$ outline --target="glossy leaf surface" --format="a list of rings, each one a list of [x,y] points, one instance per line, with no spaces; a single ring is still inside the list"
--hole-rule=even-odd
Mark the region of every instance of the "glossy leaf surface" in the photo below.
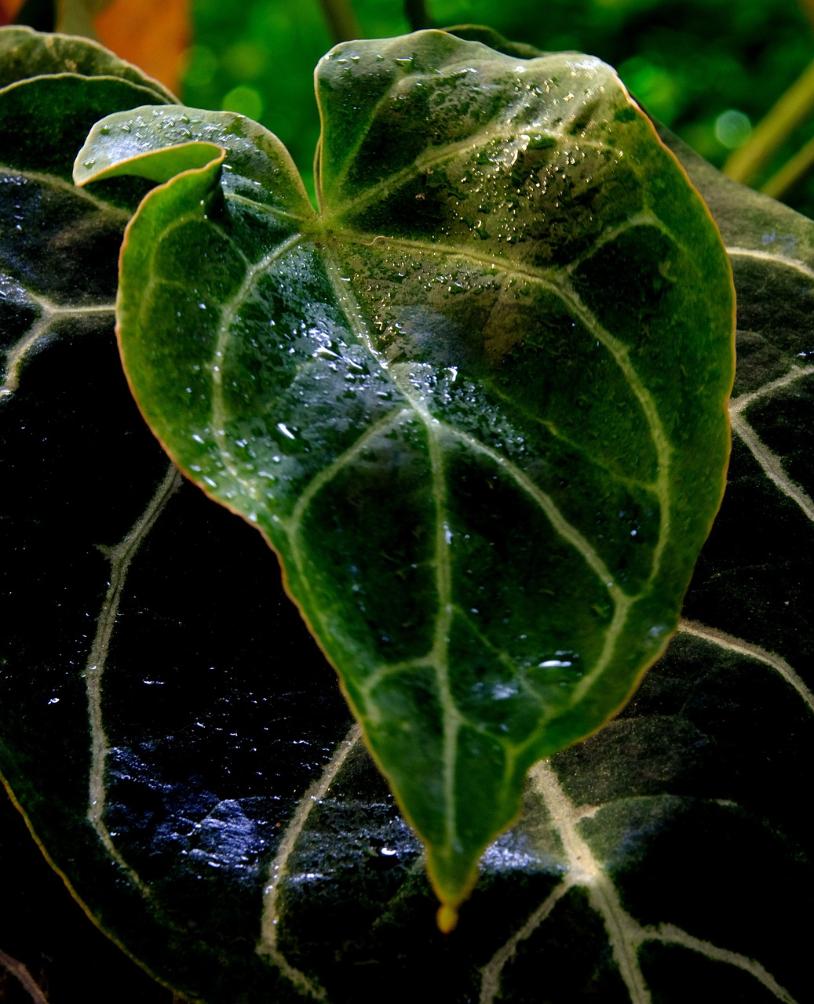
[[[727,495],[686,599],[687,622],[623,713],[598,735],[533,771],[518,824],[486,851],[477,887],[452,936],[438,935],[418,844],[363,749],[327,666],[279,587],[275,561],[256,532],[185,485],[177,489],[166,460],[139,418],[123,381],[109,316],[55,330],[17,365],[14,392],[0,400],[3,532],[0,577],[4,622],[0,652],[0,766],[53,860],[104,927],[161,976],[193,997],[223,1004],[301,1001],[317,996],[341,1004],[440,999],[452,1002],[665,1002],[683,1004],[699,995],[720,1001],[804,1003],[810,994],[808,928],[799,921],[813,906],[812,822],[799,777],[814,753],[813,630],[809,609],[814,527],[804,506],[814,495],[811,353],[814,349],[814,226],[784,207],[729,183],[682,148],[679,153],[721,223],[734,263],[739,303],[739,364],[735,408],[757,436],[756,452],[736,431]],[[15,243],[13,218],[2,216],[3,348],[32,332],[38,313],[10,289],[73,290],[110,252],[112,226],[77,192],[81,215],[68,256],[49,251],[57,244]],[[68,177],[73,151],[51,148],[44,129],[39,149],[58,177]],[[32,184],[30,167],[5,173],[4,195]],[[113,302],[113,268],[99,272],[98,304]],[[98,955],[87,962],[88,1000],[100,975]]]
[[[706,210],[608,67],[584,56],[520,60],[434,30],[394,40],[340,45],[319,64],[316,82],[323,124],[318,172],[320,211],[314,214],[284,149],[266,130],[232,114],[142,109],[103,120],[77,158],[80,183],[128,173],[170,182],[150,194],[129,229],[122,261],[119,314],[123,359],[141,409],[176,463],[211,495],[258,526],[283,560],[287,587],[334,666],[375,758],[428,848],[428,868],[450,926],[485,846],[517,813],[524,776],[532,763],[594,730],[624,702],[673,629],[690,571],[720,499],[729,438],[723,407],[732,377],[730,270]]]

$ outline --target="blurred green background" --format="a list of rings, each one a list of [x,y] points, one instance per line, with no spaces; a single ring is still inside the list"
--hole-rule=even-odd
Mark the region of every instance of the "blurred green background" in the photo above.
[[[575,49],[597,55],[618,68],[623,79],[652,115],[673,129],[711,162],[722,166],[733,151],[748,140],[753,128],[814,58],[814,15],[811,0],[427,0],[428,15],[436,26],[472,21],[489,25],[511,39],[528,42],[546,50]],[[309,171],[318,128],[311,73],[317,60],[333,43],[320,0],[245,0],[237,5],[216,0],[192,0],[194,43],[189,52],[182,98],[193,106],[239,111],[263,122],[284,141],[305,174]],[[364,37],[382,37],[410,30],[400,0],[354,0],[349,4]],[[753,183],[759,186],[814,135],[814,120],[808,115]],[[810,173],[782,196],[794,207],[814,216],[814,173]]]

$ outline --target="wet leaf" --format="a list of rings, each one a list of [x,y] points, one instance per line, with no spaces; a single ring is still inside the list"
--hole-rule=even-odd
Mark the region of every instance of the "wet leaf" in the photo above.
[[[587,56],[556,56],[528,62],[434,30],[389,41],[340,45],[318,65],[317,83],[322,119],[318,213],[314,213],[284,148],[262,128],[232,114],[150,108],[107,118],[95,128],[76,163],[79,182],[131,174],[169,183],[153,191],[130,226],[123,254],[118,318],[124,363],[141,409],[176,463],[211,496],[256,524],[283,561],[287,587],[341,678],[344,691],[404,811],[428,847],[428,871],[443,905],[438,921],[447,929],[475,879],[478,857],[515,815],[529,766],[591,732],[622,705],[672,632],[694,561],[719,502],[729,440],[723,405],[732,379],[730,270],[706,210],[610,69]]]
[[[687,621],[623,713],[596,736],[536,768],[525,790],[522,818],[483,855],[480,880],[452,936],[437,934],[420,848],[363,748],[326,665],[279,585],[275,560],[255,531],[175,478],[134,408],[121,374],[111,324],[62,326],[20,361],[15,392],[0,399],[3,534],[0,579],[5,617],[0,663],[0,772],[17,796],[53,862],[103,926],[164,979],[202,1000],[225,1004],[300,1001],[316,996],[340,1004],[426,1000],[429,971],[435,996],[453,1004],[500,1001],[566,1004],[646,1000],[682,1004],[700,995],[720,1001],[806,1001],[809,994],[808,931],[798,918],[812,907],[812,824],[799,780],[814,743],[809,604],[814,530],[804,504],[814,493],[811,353],[814,348],[814,225],[780,205],[728,182],[683,148],[677,150],[718,218],[732,253],[739,299],[739,365],[735,409],[759,439],[756,451],[736,431],[728,491],[686,600]],[[11,293],[27,275],[34,290],[72,290],[109,255],[107,221],[77,194],[85,211],[69,255],[46,254],[34,240],[17,247],[4,217],[0,240],[3,349],[29,334],[39,314]],[[38,148],[59,178],[69,176],[73,152],[59,148],[64,136],[43,130]],[[5,170],[2,195],[33,183],[22,171]],[[112,266],[97,297],[113,297]]]

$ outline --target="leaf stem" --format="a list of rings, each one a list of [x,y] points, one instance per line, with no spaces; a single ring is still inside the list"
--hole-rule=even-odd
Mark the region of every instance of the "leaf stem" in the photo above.
[[[802,180],[805,175],[814,167],[814,138],[812,138],[787,162],[761,186],[761,191],[774,198],[780,198]]]
[[[432,26],[433,22],[427,7],[426,0],[405,0],[404,5],[405,16],[411,30],[414,31],[430,27]]]
[[[362,33],[360,26],[349,0],[320,0],[327,25],[336,43],[360,38]]]
[[[724,173],[734,180],[743,183],[750,183],[769,159],[786,140],[793,131],[814,109],[814,61],[780,98],[759,124],[748,141],[730,157],[724,168]]]

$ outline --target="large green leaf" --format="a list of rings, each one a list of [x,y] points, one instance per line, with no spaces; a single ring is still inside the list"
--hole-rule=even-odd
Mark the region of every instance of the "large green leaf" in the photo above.
[[[672,632],[695,559],[719,503],[729,440],[724,405],[732,379],[732,298],[729,266],[707,211],[609,67],[582,55],[520,60],[436,30],[387,41],[352,43],[335,48],[316,69],[322,130],[318,175],[319,213],[314,213],[284,148],[262,128],[231,114],[150,108],[108,117],[96,126],[76,161],[80,183],[130,174],[168,182],[148,196],[128,229],[122,260],[118,316],[123,359],[140,407],[176,464],[215,498],[256,525],[282,558],[288,590],[334,666],[375,758],[428,849],[427,869],[443,905],[439,923],[447,929],[474,881],[482,849],[517,815],[525,775],[532,764],[591,732],[622,705]]]
[[[727,495],[686,599],[687,623],[622,714],[598,735],[536,770],[526,790],[522,818],[484,855],[480,881],[456,931],[445,939],[432,930],[433,897],[422,874],[420,849],[358,739],[327,667],[277,584],[276,563],[257,533],[185,485],[177,489],[162,453],[139,419],[123,381],[109,322],[58,329],[16,366],[15,391],[0,401],[3,527],[0,578],[4,616],[0,668],[0,767],[55,864],[103,925],[163,978],[202,1000],[227,1004],[299,1001],[314,993],[339,1004],[418,1000],[544,1002],[807,1001],[810,996],[806,915],[812,904],[812,821],[801,793],[814,739],[809,605],[814,529],[801,502],[814,496],[811,442],[814,226],[782,206],[728,183],[681,148],[679,153],[716,214],[733,253],[739,304],[739,413],[760,440],[756,453],[736,433]],[[30,333],[37,311],[25,310],[22,290],[80,289],[83,272],[99,273],[99,296],[113,298],[113,270],[98,272],[113,225],[78,193],[84,212],[67,256],[34,241],[17,246],[13,218],[2,214],[3,347]],[[121,988],[97,989],[106,977],[96,956],[87,959],[83,999],[127,999]],[[60,152],[43,129],[41,152],[59,178],[68,176],[74,148]],[[6,171],[2,195],[33,186],[28,169]]]

